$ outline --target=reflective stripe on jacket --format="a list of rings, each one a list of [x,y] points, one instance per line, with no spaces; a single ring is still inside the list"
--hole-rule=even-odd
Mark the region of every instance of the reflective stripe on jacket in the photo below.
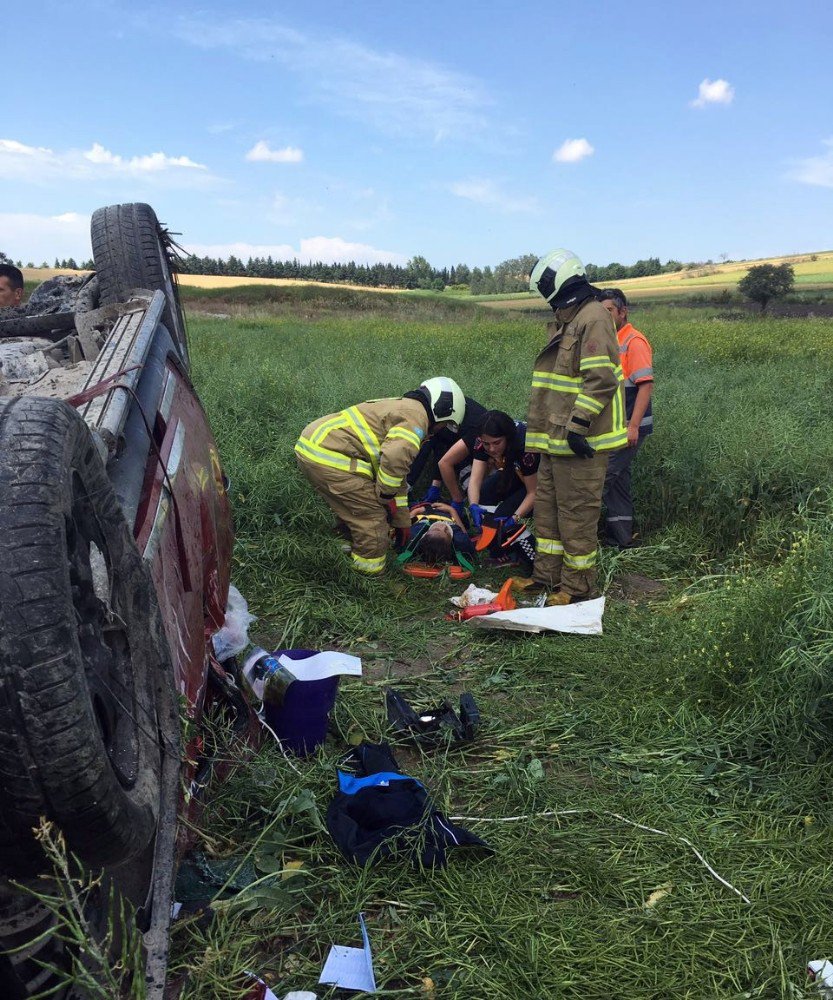
[[[533,375],[525,449],[557,456],[571,456],[573,452],[567,444],[566,435],[569,430],[583,435],[596,450],[605,451],[617,449],[628,444],[624,412],[623,379],[615,330],[611,316],[601,304],[591,299],[576,306],[556,311],[556,320],[547,325],[551,340],[536,359]]]
[[[417,400],[400,398],[367,401],[315,420],[304,429],[295,446],[296,453],[304,459],[320,465],[363,476],[375,481],[380,495],[397,496],[397,508],[407,509],[405,477],[429,429],[428,416],[424,406]]]
[[[639,384],[646,382],[653,382],[652,350],[647,338],[629,322],[618,331],[619,350],[624,379],[626,418],[629,420],[634,408]],[[653,432],[652,402],[649,401],[648,407],[640,422],[639,433],[641,437]]]

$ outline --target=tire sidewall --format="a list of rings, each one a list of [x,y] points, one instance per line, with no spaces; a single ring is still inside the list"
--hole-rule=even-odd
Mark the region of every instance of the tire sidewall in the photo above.
[[[41,814],[55,821],[66,837],[69,848],[89,865],[120,864],[139,854],[153,838],[158,812],[160,757],[155,698],[170,661],[150,578],[133,540],[86,425],[72,408],[53,400],[26,398],[0,405],[0,636],[0,725],[14,729],[3,738],[7,748],[11,739],[20,754],[16,772],[0,763],[0,804],[8,831],[26,836]],[[101,737],[87,683],[71,591],[65,520],[71,515],[74,490],[78,480],[93,502],[96,520],[106,545],[114,612],[122,619],[130,647],[134,703],[128,707],[137,723],[138,751],[135,783],[128,789],[119,782]],[[29,556],[8,541],[20,536],[20,515],[43,522],[38,533],[53,555],[54,585],[39,604],[37,590],[46,556]],[[30,845],[17,858],[0,833],[0,862],[7,871],[21,861],[23,870],[30,868],[35,854]],[[18,502],[27,481],[32,497],[31,512]],[[52,428],[51,437],[28,434],[39,422]],[[52,503],[42,503],[51,488]],[[44,482],[44,473],[51,465],[52,473]]]

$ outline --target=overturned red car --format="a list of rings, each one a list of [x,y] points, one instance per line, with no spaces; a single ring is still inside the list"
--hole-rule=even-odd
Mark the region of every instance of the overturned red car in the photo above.
[[[51,917],[32,896],[13,887],[45,871],[44,854],[32,831],[44,818],[63,834],[68,848],[87,868],[104,868],[113,885],[134,904],[146,944],[148,996],[163,995],[172,884],[177,853],[177,814],[194,806],[213,766],[199,728],[209,702],[218,701],[228,724],[242,734],[253,733],[251,714],[233,679],[212,656],[211,637],[224,623],[234,536],[225,479],[208,421],[190,379],[187,337],[174,276],[175,246],[148,204],[113,205],[93,213],[91,231],[95,273],[64,284],[58,296],[34,293],[25,308],[0,312],[0,807],[0,996],[29,997],[52,987],[62,945],[48,930]],[[189,746],[181,747],[183,719],[188,718]]]

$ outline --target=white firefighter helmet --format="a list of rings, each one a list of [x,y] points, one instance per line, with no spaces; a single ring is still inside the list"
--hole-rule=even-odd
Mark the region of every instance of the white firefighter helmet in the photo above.
[[[466,406],[465,397],[458,384],[448,377],[438,376],[427,380],[420,385],[419,389],[427,398],[428,405],[436,422],[447,422],[458,428],[464,417]]]
[[[571,251],[563,248],[559,248],[551,251],[541,257],[535,265],[530,275],[529,287],[531,292],[538,291],[547,302],[551,302],[567,280],[573,277],[585,275],[585,270],[581,260]]]

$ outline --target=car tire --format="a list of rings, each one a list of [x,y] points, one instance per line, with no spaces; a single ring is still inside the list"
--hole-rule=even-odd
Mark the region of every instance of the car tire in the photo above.
[[[32,831],[42,816],[55,823],[65,836],[68,848],[89,866],[119,865],[139,855],[154,838],[159,808],[160,752],[169,752],[159,737],[156,698],[173,669],[152,582],[121,511],[90,432],[76,412],[62,401],[24,397],[0,401],[0,869],[5,875],[37,872],[44,860]]]
[[[100,208],[94,212],[91,221],[91,241],[96,272],[98,276],[100,305],[107,305],[126,301],[134,289],[162,290],[167,300],[163,320],[187,363],[188,355],[186,329],[173,267],[172,241],[150,205],[143,203],[126,203]]]

